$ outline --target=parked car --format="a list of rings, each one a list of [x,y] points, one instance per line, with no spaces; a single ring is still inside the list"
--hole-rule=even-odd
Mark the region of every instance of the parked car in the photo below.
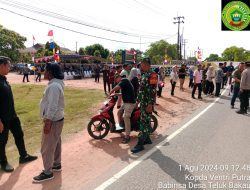
[[[25,66],[25,64],[27,64],[30,71],[29,73],[30,75],[34,75],[35,73],[35,68],[34,63],[18,63],[13,67],[15,67],[15,71],[19,73],[17,74],[23,74],[23,70]]]

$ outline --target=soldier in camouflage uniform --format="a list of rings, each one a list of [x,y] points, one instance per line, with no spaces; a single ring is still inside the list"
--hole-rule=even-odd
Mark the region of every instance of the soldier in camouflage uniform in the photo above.
[[[136,153],[141,151],[144,150],[144,145],[147,144],[152,144],[152,142],[150,138],[151,128],[150,120],[153,109],[153,105],[155,104],[156,89],[157,83],[158,78],[156,73],[150,69],[150,59],[148,58],[144,58],[141,63],[141,69],[143,73],[142,75],[141,84],[138,96],[138,100],[140,103],[140,112],[141,112],[139,124],[140,126],[140,132],[138,136],[138,142],[136,146],[131,150],[131,152]]]

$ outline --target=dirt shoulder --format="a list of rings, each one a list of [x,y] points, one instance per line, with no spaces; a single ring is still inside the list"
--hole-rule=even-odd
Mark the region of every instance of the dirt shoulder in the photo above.
[[[119,164],[121,167],[129,163],[131,157],[130,148],[134,146],[136,142],[136,137],[137,133],[133,132],[132,135],[132,141],[127,145],[121,144],[121,139],[119,134],[109,134],[104,140],[92,140],[85,128],[84,130],[70,137],[63,145],[62,159],[63,171],[55,174],[55,179],[41,184],[32,184],[32,177],[38,174],[43,169],[40,154],[38,160],[25,165],[19,165],[14,172],[10,174],[4,173],[0,173],[0,190],[7,190],[13,189],[21,190],[25,189],[44,190],[71,189],[69,190],[85,189],[86,185],[94,182],[95,179],[103,175],[111,169],[113,165]],[[158,106],[155,107],[159,114],[159,127],[153,136],[153,139],[157,139],[167,130],[176,125],[191,114],[201,106],[205,104],[205,101],[193,100],[191,97],[191,90],[186,87],[184,92],[180,91],[177,83],[176,93],[174,97],[170,96],[170,85],[168,80],[163,90],[162,97],[157,99]],[[102,89],[102,80],[99,84],[94,82],[93,79],[84,79],[82,80],[77,80],[65,81],[65,85],[70,87],[92,89]],[[12,84],[22,83],[22,75],[8,74],[8,81]],[[32,81],[31,84],[46,85],[48,81],[45,81],[38,83]],[[186,79],[185,86],[187,86],[187,81]]]

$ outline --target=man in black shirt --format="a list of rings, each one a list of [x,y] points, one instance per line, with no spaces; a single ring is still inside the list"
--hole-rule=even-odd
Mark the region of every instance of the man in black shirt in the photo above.
[[[130,140],[130,135],[131,127],[130,118],[133,111],[135,107],[136,103],[133,85],[131,83],[127,78],[122,78],[122,76],[118,75],[116,75],[115,78],[115,82],[118,83],[110,92],[110,94],[119,90],[121,90],[121,94],[123,102],[123,104],[121,108],[119,109],[118,114],[119,125],[121,121],[121,116],[124,110],[124,115],[125,131],[126,135],[122,142],[123,143],[125,144],[129,142]]]
[[[6,57],[0,56],[0,162],[2,170],[6,171],[7,172],[11,172],[15,169],[8,163],[5,150],[8,139],[8,135],[9,131],[11,131],[14,137],[16,146],[17,146],[19,153],[20,156],[19,163],[25,163],[37,159],[37,157],[35,156],[31,156],[27,154],[24,142],[23,136],[23,132],[22,130],[20,121],[15,111],[14,105],[14,101],[12,91],[10,86],[6,79],[5,75],[7,75],[10,69],[10,59]]]
[[[109,66],[108,65],[104,65],[103,72],[103,78],[104,90],[105,94],[107,94],[106,85],[108,86],[108,92],[110,92],[110,84],[109,77],[110,73]]]
[[[180,69],[179,70],[178,77],[179,75],[180,83],[180,90],[184,90],[183,86],[185,81],[185,76],[187,75],[186,70],[186,65],[182,64]]]

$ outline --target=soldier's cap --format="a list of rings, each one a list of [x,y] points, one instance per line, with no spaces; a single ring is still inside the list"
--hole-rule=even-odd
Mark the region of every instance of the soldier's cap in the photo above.
[[[142,63],[146,63],[150,65],[151,65],[151,61],[149,57],[145,57],[147,58],[143,58],[141,62]]]
[[[0,64],[5,64],[11,61],[12,60],[8,57],[4,56],[0,56]]]

